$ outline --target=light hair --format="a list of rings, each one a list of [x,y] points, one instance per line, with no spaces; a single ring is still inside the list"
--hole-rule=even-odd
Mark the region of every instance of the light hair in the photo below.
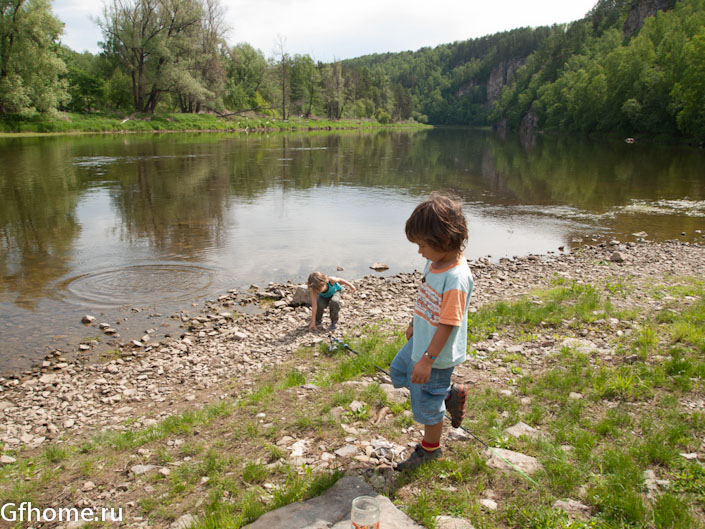
[[[328,279],[325,275],[320,272],[315,271],[317,272],[313,272],[308,276],[307,283],[309,289],[315,292],[322,292],[324,289]]]
[[[436,250],[446,252],[463,250],[468,240],[468,233],[466,221],[460,202],[454,200],[447,196],[433,192],[428,199],[417,206],[406,222],[405,230],[408,240],[415,243],[424,242]]]

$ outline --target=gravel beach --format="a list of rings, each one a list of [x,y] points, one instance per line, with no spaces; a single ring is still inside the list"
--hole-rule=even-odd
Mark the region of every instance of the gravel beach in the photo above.
[[[222,398],[224,384],[235,375],[248,386],[248,376],[285,361],[299,348],[328,341],[327,331],[311,332],[306,329],[311,316],[309,307],[292,305],[298,286],[289,284],[271,284],[264,288],[253,287],[247,295],[265,308],[260,314],[233,314],[233,294],[227,293],[207,304],[203,312],[194,316],[181,314],[183,334],[158,343],[140,342],[128,343],[108,361],[97,363],[71,362],[57,355],[32,374],[0,379],[0,440],[7,449],[36,448],[52,440],[80,438],[97,431],[123,429],[127,419],[133,419],[132,428],[148,426],[176,412]],[[650,288],[664,276],[686,276],[705,277],[705,247],[676,241],[662,243],[632,242],[624,244],[615,241],[594,246],[585,246],[565,254],[504,259],[497,263],[482,260],[470,263],[476,282],[470,309],[529,293],[534,289],[549,286],[558,278],[596,284],[628,278],[635,289],[623,303],[642,299],[639,290]],[[419,277],[417,273],[406,273],[384,278],[372,275],[355,280],[356,292],[345,291],[341,323],[336,336],[358,337],[371,325],[381,331],[403,329],[410,316]],[[490,374],[480,355],[456,370],[457,376],[473,383],[505,384],[501,371]],[[561,346],[548,333],[531,344],[493,343],[492,339],[475,345],[480,352],[499,347],[544,354]],[[603,329],[582,337],[598,347],[609,348],[609,333],[618,331],[619,322],[606,322]],[[645,303],[656,306],[660,301],[650,298]]]

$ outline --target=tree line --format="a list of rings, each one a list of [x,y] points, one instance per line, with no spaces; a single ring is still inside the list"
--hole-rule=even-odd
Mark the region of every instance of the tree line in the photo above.
[[[372,118],[383,122],[410,119],[411,113],[407,90],[383,76],[364,79],[364,87],[359,86],[340,62],[326,63],[316,60],[309,55],[289,54],[284,37],[277,38],[275,55],[268,57],[247,43],[227,45],[223,7],[218,0],[109,0],[97,21],[103,36],[100,53],[77,52],[61,44],[59,40],[63,25],[51,12],[50,0],[0,0],[0,113],[24,116],[61,111],[81,113],[117,112],[128,113],[180,112],[195,113],[206,111],[226,115],[251,111],[285,119],[292,115],[307,117],[316,116],[338,119],[345,117]],[[354,99],[362,89],[365,102]]]
[[[285,38],[279,36],[271,58],[246,43],[228,45],[220,0],[109,0],[97,21],[103,35],[100,54],[78,53],[59,43],[62,25],[51,13],[50,0],[0,0],[0,113],[25,115],[61,111],[84,113],[214,112],[223,115],[251,112],[280,117],[372,118],[382,122],[412,119],[431,124],[478,125],[502,124],[515,129],[528,119],[539,128],[570,131],[705,137],[705,0],[671,0],[672,8],[646,20],[637,31],[625,32],[625,21],[642,0],[600,0],[584,18],[573,23],[534,28],[523,28],[410,52],[376,54],[326,64],[308,55],[288,54]]]

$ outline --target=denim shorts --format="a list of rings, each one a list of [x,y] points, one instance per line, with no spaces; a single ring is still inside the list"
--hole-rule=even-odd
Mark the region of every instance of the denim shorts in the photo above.
[[[411,373],[415,364],[411,359],[413,348],[413,336],[396,355],[390,366],[389,370],[393,385],[397,388],[406,387],[410,389],[412,410],[415,422],[425,425],[434,425],[443,421],[446,409],[445,400],[451,387],[451,378],[454,368],[440,369],[432,369],[429,381],[424,384],[410,384]]]

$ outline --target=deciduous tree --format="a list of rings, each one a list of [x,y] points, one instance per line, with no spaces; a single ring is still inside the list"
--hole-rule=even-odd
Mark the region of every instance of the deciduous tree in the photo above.
[[[105,53],[117,55],[131,79],[134,105],[138,112],[154,112],[162,94],[169,92],[180,94],[187,100],[204,101],[213,95],[198,74],[197,55],[203,48],[198,47],[203,41],[203,30],[207,7],[198,0],[113,0],[104,10],[103,17],[98,22],[105,38],[103,45]]]
[[[59,78],[67,69],[58,52],[59,48],[58,39],[63,30],[63,24],[52,15],[49,0],[0,0],[0,112],[4,114],[11,112],[25,113],[42,112],[54,112],[68,97],[65,81]]]

